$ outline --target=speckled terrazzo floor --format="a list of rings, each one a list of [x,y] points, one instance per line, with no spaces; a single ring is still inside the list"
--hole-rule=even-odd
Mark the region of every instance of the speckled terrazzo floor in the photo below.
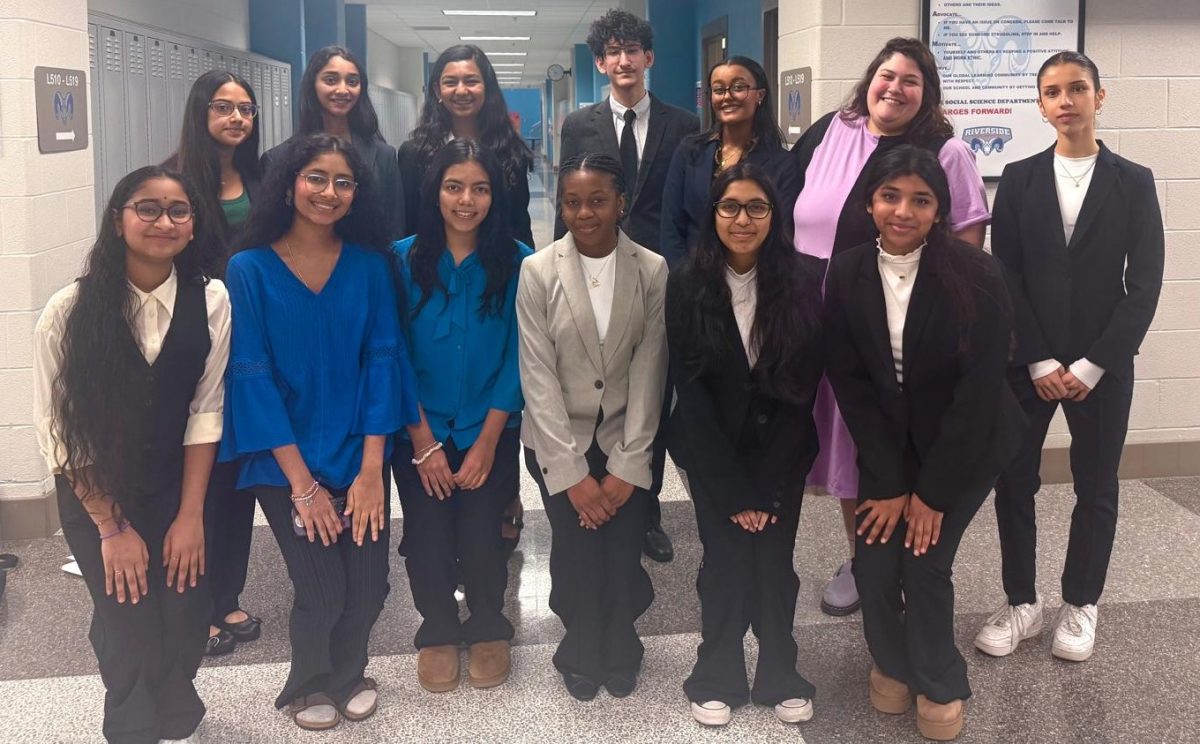
[[[384,706],[371,722],[342,726],[325,740],[349,742],[746,742],[918,742],[911,715],[893,718],[876,715],[866,704],[864,679],[869,666],[858,615],[839,619],[822,615],[817,606],[824,580],[844,557],[837,511],[829,500],[813,498],[805,504],[795,559],[802,590],[795,621],[802,670],[818,687],[815,719],[799,727],[783,727],[766,709],[742,708],[725,731],[704,731],[690,720],[680,686],[694,660],[699,612],[693,581],[700,554],[692,510],[675,475],[669,472],[663,521],[676,542],[677,559],[666,565],[648,563],[658,598],[639,624],[648,649],[638,692],[624,702],[602,695],[590,705],[569,699],[549,661],[562,628],[547,608],[549,529],[530,481],[523,484],[528,509],[522,547],[510,562],[509,615],[517,628],[513,677],[501,689],[430,695],[417,687],[411,638],[418,624],[401,559],[392,558],[392,592],[373,636],[370,673],[381,681]],[[1000,597],[995,519],[989,502],[969,529],[956,565],[958,638],[969,665],[974,691],[963,742],[1195,742],[1200,736],[1200,477],[1123,482],[1118,542],[1101,611],[1100,640],[1093,660],[1077,666],[1050,657],[1048,633],[1001,661],[974,652],[970,638]],[[80,581],[58,570],[67,550],[61,538],[1,543],[0,548],[23,558],[0,602],[0,742],[99,742],[102,690],[86,635],[90,604]],[[265,619],[263,638],[203,667],[197,683],[210,711],[200,732],[206,742],[316,742],[321,735],[301,733],[270,705],[287,669],[286,617],[291,592],[271,534],[263,525],[255,529],[251,573],[243,604]],[[1039,496],[1040,587],[1052,608],[1059,604],[1057,583],[1072,500],[1069,486],[1049,486]]]

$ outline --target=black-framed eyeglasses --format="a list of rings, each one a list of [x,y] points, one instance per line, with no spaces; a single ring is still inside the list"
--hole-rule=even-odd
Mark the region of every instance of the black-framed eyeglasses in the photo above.
[[[355,181],[342,177],[331,179],[328,175],[317,173],[298,173],[297,176],[303,178],[308,188],[315,193],[325,192],[332,180],[335,193],[341,196],[348,196],[354,193],[358,185]]]
[[[173,202],[165,207],[157,201],[148,199],[121,206],[121,210],[132,209],[139,220],[149,223],[157,222],[162,215],[166,213],[170,222],[177,225],[186,224],[194,218],[195,210],[190,204],[183,202]]]
[[[725,218],[736,219],[743,208],[751,219],[764,219],[772,212],[772,206],[768,201],[754,200],[743,204],[734,200],[723,200],[715,202],[714,206],[717,214]]]
[[[244,119],[252,119],[256,117],[259,110],[258,105],[253,103],[243,103],[235,104],[229,100],[218,99],[209,102],[207,107],[220,117],[227,117],[232,115],[236,110]]]
[[[710,87],[709,92],[711,96],[722,98],[731,93],[735,98],[740,98],[744,97],[752,90],[759,90],[756,87],[744,82],[736,82],[728,87],[719,85]]]

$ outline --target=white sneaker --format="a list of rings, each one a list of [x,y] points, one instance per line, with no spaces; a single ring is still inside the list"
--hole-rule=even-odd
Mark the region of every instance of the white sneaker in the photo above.
[[[775,716],[783,723],[798,723],[811,720],[813,713],[813,706],[811,700],[803,698],[795,698],[785,700],[774,706]]]
[[[1054,656],[1067,660],[1080,662],[1088,660],[1093,653],[1098,617],[1097,605],[1090,604],[1080,607],[1065,602],[1060,611],[1051,649]]]
[[[728,724],[731,719],[731,707],[724,702],[713,700],[699,703],[691,702],[691,713],[696,721],[706,726],[722,726]]]
[[[1002,657],[1013,653],[1021,641],[1037,636],[1043,629],[1043,604],[1041,596],[1037,594],[1036,603],[1013,606],[1006,603],[988,618],[974,639],[975,646],[981,651],[991,656]]]
[[[199,739],[198,734],[194,733],[192,735],[184,739],[176,739],[168,740],[164,739],[160,740],[159,744],[199,744],[201,740]]]

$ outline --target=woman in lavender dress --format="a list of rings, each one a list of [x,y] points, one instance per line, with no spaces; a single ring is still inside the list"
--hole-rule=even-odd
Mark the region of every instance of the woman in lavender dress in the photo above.
[[[802,189],[794,207],[796,250],[822,259],[875,238],[878,230],[863,207],[867,164],[899,144],[911,144],[935,152],[948,178],[952,199],[950,226],[955,237],[977,247],[982,245],[989,214],[983,183],[970,148],[955,135],[943,111],[939,77],[934,56],[920,40],[894,37],[876,56],[842,108],[826,115],[809,128],[792,150]],[[823,380],[818,391],[814,413],[821,449],[807,481],[808,490],[828,493],[839,499],[851,555],[854,547],[858,477],[855,448],[827,381]],[[825,588],[820,607],[829,615],[849,615],[859,608],[859,599],[848,559],[839,567]]]

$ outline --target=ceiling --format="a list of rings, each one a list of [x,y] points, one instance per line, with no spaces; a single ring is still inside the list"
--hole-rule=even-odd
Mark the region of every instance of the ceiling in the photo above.
[[[546,78],[545,69],[554,62],[568,69],[572,66],[573,44],[584,43],[590,22],[612,7],[621,6],[635,10],[645,3],[626,0],[362,0],[366,6],[368,28],[398,46],[421,48],[435,56],[449,46],[465,43],[477,44],[486,52],[526,52],[526,56],[498,56],[490,58],[493,64],[509,65],[523,63],[523,67],[499,66],[496,71],[518,71],[520,75],[502,75],[501,79],[503,87],[540,87]],[[445,16],[442,8],[468,10],[535,10],[536,17],[519,17]],[[461,41],[460,36],[530,36],[530,41]]]

